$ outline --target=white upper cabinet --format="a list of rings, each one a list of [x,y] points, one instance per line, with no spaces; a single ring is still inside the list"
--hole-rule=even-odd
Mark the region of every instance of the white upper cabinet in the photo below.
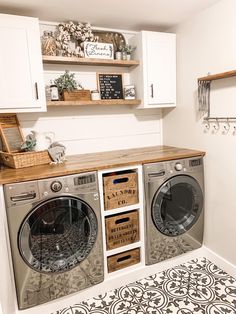
[[[156,32],[142,31],[131,39],[130,43],[136,46],[134,57],[135,59],[139,59],[141,62],[140,66],[136,68],[130,73],[132,82],[136,85],[136,92],[138,98],[142,99],[141,108],[155,108],[172,107],[176,106],[176,35],[171,33],[164,33]]]
[[[46,104],[41,51],[39,25],[38,19],[26,17],[10,15],[0,14],[0,40],[1,44],[0,55],[0,112],[31,112],[46,111]]]

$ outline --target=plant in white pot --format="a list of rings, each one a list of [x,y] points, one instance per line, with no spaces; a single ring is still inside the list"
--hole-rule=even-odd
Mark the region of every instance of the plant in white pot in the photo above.
[[[131,56],[132,52],[137,48],[131,45],[127,44],[123,46],[122,49],[122,59],[125,60],[130,60],[131,58]]]

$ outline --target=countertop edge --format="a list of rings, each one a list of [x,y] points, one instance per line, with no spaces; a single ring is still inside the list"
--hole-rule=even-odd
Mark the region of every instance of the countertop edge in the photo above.
[[[74,155],[68,156],[68,161],[63,164],[55,165],[44,165],[26,168],[16,169],[7,168],[0,171],[0,184],[2,185],[12,183],[16,183],[28,181],[37,180],[62,176],[82,173],[86,172],[104,170],[129,166],[142,165],[148,163],[195,157],[203,157],[206,152],[195,150],[161,145],[159,146],[155,146],[115,151],[101,152],[88,154]],[[96,156],[106,156],[107,159],[100,158],[100,160],[96,162],[95,160]],[[145,157],[138,157],[140,152],[140,155],[145,154]],[[134,151],[134,157],[132,154]],[[80,164],[80,158],[82,161]],[[86,162],[87,158],[89,162]]]

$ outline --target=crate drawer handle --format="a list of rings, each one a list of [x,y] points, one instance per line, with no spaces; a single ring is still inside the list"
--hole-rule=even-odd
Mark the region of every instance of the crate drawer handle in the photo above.
[[[118,219],[115,221],[115,224],[118,224],[126,222],[130,220],[130,217],[126,217]]]
[[[120,263],[125,261],[131,258],[131,255],[128,255],[121,257],[117,259],[117,263]]]
[[[113,180],[113,184],[117,184],[127,182],[129,181],[129,178],[125,177],[124,178],[120,178],[116,179]]]

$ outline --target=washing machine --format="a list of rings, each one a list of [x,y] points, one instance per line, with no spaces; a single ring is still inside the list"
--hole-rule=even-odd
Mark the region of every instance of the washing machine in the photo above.
[[[102,282],[104,278],[103,251],[102,241],[101,218],[97,176],[96,172],[59,177],[13,184],[8,184],[4,186],[10,240],[19,310],[25,309],[81,290]]]
[[[204,221],[204,178],[203,157],[189,158],[155,163],[145,164],[144,169],[145,203],[146,208],[145,217],[145,255],[146,265],[153,264],[182,254],[195,249],[201,247],[203,239]]]

